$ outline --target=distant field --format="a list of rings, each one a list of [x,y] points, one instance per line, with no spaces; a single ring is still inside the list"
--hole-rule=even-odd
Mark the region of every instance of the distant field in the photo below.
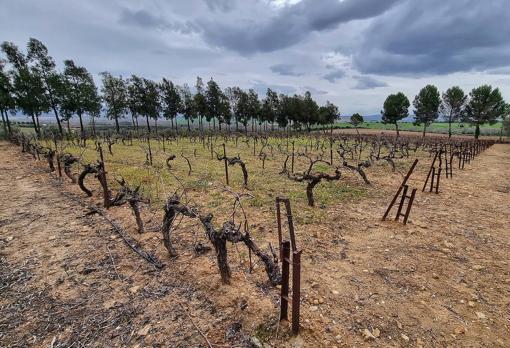
[[[475,127],[467,124],[456,123],[452,125],[452,134],[463,135],[474,135]],[[393,130],[395,129],[394,125],[386,124],[376,121],[369,122],[365,122],[357,128],[383,130]],[[486,124],[481,127],[481,135],[499,135],[501,130],[501,122],[498,122],[492,125]],[[432,124],[427,128],[427,132],[448,134],[448,123],[441,122],[437,122]],[[422,132],[423,130],[423,126],[416,126],[411,122],[399,122],[399,130]],[[345,129],[354,128],[350,123],[337,123],[334,128]]]

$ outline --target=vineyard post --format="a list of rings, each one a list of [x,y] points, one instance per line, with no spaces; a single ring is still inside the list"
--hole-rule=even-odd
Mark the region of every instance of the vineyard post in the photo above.
[[[293,252],[292,261],[292,291],[292,331],[296,336],[299,332],[300,306],[300,286],[301,256],[302,250]]]
[[[282,242],[280,247],[281,251],[282,269],[282,274],[281,297],[280,316],[280,320],[288,320],[288,312],[289,278],[290,252],[290,243],[291,242],[287,241]]]
[[[229,185],[228,165],[226,150],[226,147],[224,142],[223,144],[224,156],[223,155],[224,159],[225,172],[226,180],[226,184]]]
[[[382,218],[383,222],[386,219],[388,215],[396,201],[399,195],[403,189],[412,173],[414,169],[418,162],[418,158],[417,160],[416,158],[412,165],[396,193]]]

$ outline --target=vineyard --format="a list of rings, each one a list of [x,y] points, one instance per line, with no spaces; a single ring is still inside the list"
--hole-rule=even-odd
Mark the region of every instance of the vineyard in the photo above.
[[[224,132],[180,132],[162,129],[158,135],[104,132],[88,138],[70,134],[65,138],[49,133],[36,137],[14,132],[10,144],[2,143],[2,212],[2,290],[6,295],[1,303],[0,340],[5,347],[33,340],[34,346],[62,346],[96,344],[174,346],[299,346],[406,345],[508,345],[508,305],[503,295],[510,285],[507,259],[508,241],[509,147],[492,141],[463,138],[345,134],[328,132],[247,134]],[[48,271],[42,283],[29,285],[35,273]],[[23,316],[32,316],[34,320],[21,326]]]

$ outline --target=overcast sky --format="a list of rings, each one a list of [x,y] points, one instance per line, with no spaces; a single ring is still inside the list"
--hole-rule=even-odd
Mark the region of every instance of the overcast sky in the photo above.
[[[206,81],[212,77],[223,87],[236,86],[255,89],[262,95],[268,86],[282,93],[303,93],[308,89],[321,104],[329,100],[339,105],[343,115],[359,111],[366,115],[379,113],[387,95],[402,90],[411,101],[420,89],[428,83],[435,84],[442,91],[453,85],[459,85],[466,91],[485,83],[499,87],[505,99],[510,101],[510,0],[225,0],[141,0],[137,1],[103,0],[2,0],[0,15],[0,41],[12,41],[24,48],[30,36],[42,40],[61,68],[63,59],[73,58],[77,64],[83,65],[98,79],[98,72],[107,71],[125,76],[136,74],[155,79],[166,77],[179,84],[186,83],[193,85],[197,75]]]

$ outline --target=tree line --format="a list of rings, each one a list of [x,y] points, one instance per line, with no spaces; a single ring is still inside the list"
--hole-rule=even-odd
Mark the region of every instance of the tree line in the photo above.
[[[413,102],[414,110],[414,125],[423,125],[423,136],[425,136],[427,127],[439,118],[440,113],[449,124],[448,133],[451,138],[451,127],[452,123],[460,121],[468,123],[475,126],[475,139],[480,136],[480,126],[487,123],[492,124],[496,123],[499,117],[503,120],[503,126],[510,130],[510,105],[505,102],[498,88],[494,88],[489,85],[484,85],[474,88],[468,95],[458,86],[451,87],[441,95],[437,87],[433,85],[426,85],[416,96]],[[399,131],[397,122],[407,117],[410,104],[409,100],[403,93],[399,92],[388,96],[381,111],[383,123],[394,124],[398,136]]]
[[[130,116],[133,128],[139,130],[139,119],[145,121],[147,132],[151,132],[151,120],[157,128],[157,121],[163,118],[171,121],[172,128],[177,128],[177,116],[181,115],[186,119],[189,130],[196,121],[201,130],[206,122],[214,129],[234,126],[236,131],[243,130],[247,132],[250,125],[252,132],[257,127],[275,127],[311,130],[314,125],[332,125],[339,116],[338,107],[328,102],[323,106],[319,106],[309,93],[290,96],[278,93],[268,88],[265,97],[261,99],[252,88],[247,91],[237,87],[230,87],[222,90],[212,78],[205,85],[201,78],[197,77],[194,94],[187,84],[180,86],[165,78],[158,82],[134,75],[128,78],[113,75],[108,72],[101,72],[102,86],[98,89],[92,76],[85,67],[76,65],[73,60],[65,60],[63,72],[58,71],[54,60],[48,53],[46,46],[36,39],[30,37],[25,54],[12,42],[2,42],[1,49],[7,59],[0,59],[0,110],[6,131],[11,132],[9,114],[20,112],[31,118],[36,134],[40,133],[39,117],[44,113],[53,112],[60,134],[64,132],[62,123],[66,123],[70,132],[70,119],[78,117],[81,133],[86,133],[82,118],[86,115],[91,118],[92,132],[95,133],[95,119],[101,116],[102,112],[115,123],[116,131],[120,131],[119,121]],[[9,63],[10,70],[6,70]]]
[[[145,121],[147,132],[151,132],[151,120],[157,128],[159,118],[169,120],[173,128],[177,129],[177,116],[182,115],[186,121],[188,129],[196,122],[202,131],[206,122],[213,128],[234,127],[236,131],[261,128],[272,130],[276,127],[310,131],[313,126],[332,126],[340,114],[338,106],[329,102],[321,106],[313,99],[310,92],[300,95],[295,94],[291,96],[277,93],[269,88],[262,100],[253,89],[245,90],[238,87],[229,87],[223,90],[212,78],[205,84],[201,78],[197,77],[194,94],[186,83],[180,87],[164,77],[160,82],[133,75],[129,79],[106,72],[100,73],[102,85],[99,91],[93,78],[86,68],[75,64],[73,60],[64,60],[64,71],[58,71],[54,60],[43,43],[30,37],[25,54],[13,42],[3,42],[0,47],[6,58],[0,60],[0,110],[5,132],[12,132],[8,114],[20,112],[31,118],[36,134],[40,133],[39,117],[44,113],[53,112],[60,134],[64,133],[62,123],[66,124],[70,133],[70,119],[78,117],[81,134],[85,133],[83,118],[86,114],[91,119],[92,131],[95,135],[95,120],[104,112],[107,118],[114,121],[117,133],[121,132],[119,121],[130,116],[133,129],[139,131],[139,120]],[[504,125],[510,129],[510,106],[504,101],[498,88],[487,85],[474,88],[467,96],[459,86],[451,87],[441,95],[434,85],[426,85],[413,100],[415,125],[423,125],[424,136],[428,126],[442,115],[449,124],[449,136],[451,136],[451,124],[460,121],[476,125],[475,138],[479,137],[481,124],[496,122],[498,118],[503,117]],[[395,124],[397,136],[399,132],[398,122],[408,116],[411,104],[403,92],[388,95],[381,112],[383,123]],[[363,122],[363,117],[355,113],[351,120],[355,127]]]

